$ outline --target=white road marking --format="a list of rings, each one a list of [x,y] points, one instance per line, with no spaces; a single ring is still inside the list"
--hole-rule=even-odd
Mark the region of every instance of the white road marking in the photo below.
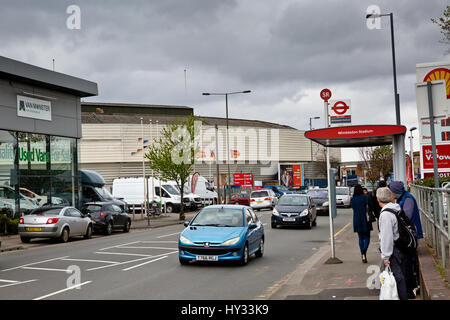
[[[128,271],[141,266],[157,261],[163,259],[167,258],[168,257],[167,255],[156,259],[154,259],[140,264],[124,269],[122,270],[124,271]]]
[[[141,241],[136,241],[128,243],[118,245],[105,248],[99,249],[99,251],[101,251],[105,250],[119,247],[131,244],[139,243]]]
[[[172,252],[161,254],[153,256],[146,256],[146,257],[128,261],[123,262],[112,265],[112,264],[110,265],[92,268],[90,269],[85,270],[87,271],[92,271],[106,268],[110,267],[114,267],[120,265],[136,262],[159,257],[164,256],[178,252],[178,250]]]
[[[174,235],[180,234],[182,232],[177,232],[175,233],[169,234],[157,237],[157,238],[161,238],[168,237]]]
[[[19,282],[21,281],[10,280],[0,279],[0,282],[14,283]]]
[[[67,272],[67,269],[61,269],[47,268],[31,267],[22,267],[22,269],[30,270],[47,271],[54,271],[63,272]]]
[[[116,255],[133,256],[150,257],[152,257],[152,255],[145,254],[129,253],[112,252],[94,252],[97,254],[107,254]]]
[[[162,240],[150,240],[146,241],[139,241],[142,243],[178,243],[178,241]]]
[[[86,282],[76,285],[60,290],[46,295],[44,296],[39,297],[32,300],[41,300],[49,297],[52,296],[56,295],[63,292],[77,288],[89,283],[93,282],[91,281],[86,281]]]
[[[18,285],[27,283],[36,281],[39,279],[32,279],[34,280],[30,280],[19,282],[17,282],[13,283],[0,286],[0,288],[8,287]]]
[[[97,260],[81,259],[63,259],[61,260],[67,261],[71,261],[88,262],[93,262],[104,263],[108,263],[112,264],[119,263],[116,261],[111,261]]]
[[[31,263],[20,266],[7,269],[2,270],[2,272],[18,269],[28,266],[38,264],[47,262],[52,261],[59,260],[70,257],[68,256],[62,256],[64,257],[55,258],[42,261]]]
[[[177,248],[159,247],[143,247],[145,246],[140,247],[136,246],[137,247],[131,246],[129,247],[123,247],[121,248],[128,249],[154,249],[169,250],[173,250]]]

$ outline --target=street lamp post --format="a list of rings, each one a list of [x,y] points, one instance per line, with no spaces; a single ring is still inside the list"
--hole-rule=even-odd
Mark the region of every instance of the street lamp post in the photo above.
[[[411,184],[414,180],[414,169],[413,152],[413,138],[412,131],[416,130],[417,129],[416,127],[412,127],[411,129],[410,127],[410,138],[409,136],[410,142],[410,157],[411,165],[412,175],[412,179]]]
[[[311,153],[312,171],[311,185],[313,186],[314,184],[314,166],[313,151],[312,140],[310,140]],[[318,117],[311,117],[309,118],[309,122],[310,130],[312,130],[312,120],[319,119],[321,118],[317,116]]]
[[[394,170],[394,175],[396,180],[400,180],[406,183],[405,153],[405,135],[401,135],[394,137],[393,146],[394,160],[393,158]],[[395,104],[396,120],[396,124],[399,125],[401,124],[400,113],[400,106],[399,95],[397,89],[396,61],[395,56],[394,28],[393,20],[393,12],[385,14],[367,14],[365,19],[374,18],[379,18],[385,16],[390,16],[391,41],[392,55],[393,69],[394,91]]]
[[[223,95],[225,96],[226,108],[226,122],[227,142],[227,162],[228,178],[226,182],[226,185],[228,189],[228,203],[231,203],[231,193],[229,189],[229,182],[231,178],[230,169],[230,160],[229,139],[229,128],[228,107],[228,95],[235,94],[245,93],[249,93],[252,91],[250,90],[247,90],[243,91],[234,92],[220,93],[204,93],[202,94],[206,96],[213,95]],[[225,199],[227,198],[227,194],[225,189]]]

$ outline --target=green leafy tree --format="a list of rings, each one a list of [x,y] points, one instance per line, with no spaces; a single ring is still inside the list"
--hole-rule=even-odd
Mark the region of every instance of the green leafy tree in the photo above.
[[[183,201],[184,191],[184,187],[193,171],[193,163],[194,155],[198,153],[199,147],[197,142],[199,138],[201,121],[194,116],[190,116],[181,123],[177,120],[169,124],[163,128],[159,139],[155,141],[149,148],[145,156],[149,161],[149,167],[160,175],[160,179],[168,181],[175,181],[180,191],[181,201],[180,220],[185,220]]]
[[[443,43],[450,44],[450,6],[448,5],[447,4],[446,8],[443,13],[443,16],[439,18],[431,18],[431,21],[436,24],[440,27],[441,31],[440,31],[443,36],[443,40],[441,42]],[[448,49],[447,52],[450,52],[450,49]]]

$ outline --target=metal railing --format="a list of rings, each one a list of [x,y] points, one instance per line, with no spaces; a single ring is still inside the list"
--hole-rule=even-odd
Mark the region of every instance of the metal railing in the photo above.
[[[448,255],[450,256],[449,242],[450,226],[447,218],[450,216],[450,203],[448,203],[450,198],[450,188],[432,188],[414,185],[411,185],[411,193],[416,199],[419,209],[423,231],[428,245],[435,250],[437,256],[440,260],[442,268],[446,268],[447,258],[447,250],[449,249]]]

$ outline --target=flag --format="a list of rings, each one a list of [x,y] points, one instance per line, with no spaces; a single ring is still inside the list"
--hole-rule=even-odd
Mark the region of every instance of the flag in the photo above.
[[[150,140],[144,140],[143,142],[144,144],[148,142]]]
[[[138,152],[142,151],[142,148],[138,148],[140,149],[137,149],[137,153]]]
[[[138,141],[141,141],[142,140],[141,136],[139,139],[138,137]]]
[[[138,152],[131,152],[131,155],[133,155],[137,153]]]

